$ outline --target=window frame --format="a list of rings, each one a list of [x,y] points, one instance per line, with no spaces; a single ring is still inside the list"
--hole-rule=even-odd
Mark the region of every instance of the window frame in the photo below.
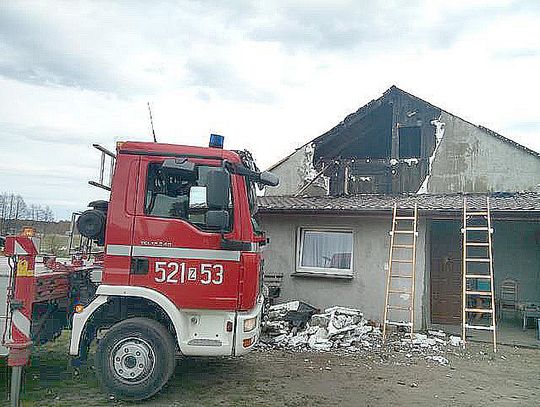
[[[296,263],[295,275],[315,276],[323,276],[341,278],[352,278],[354,274],[354,257],[355,237],[354,228],[326,227],[316,227],[302,226],[297,228]],[[351,247],[351,251],[350,268],[346,269],[339,268],[315,267],[307,267],[301,265],[304,242],[304,231],[317,232],[351,233],[350,234],[352,238]]]

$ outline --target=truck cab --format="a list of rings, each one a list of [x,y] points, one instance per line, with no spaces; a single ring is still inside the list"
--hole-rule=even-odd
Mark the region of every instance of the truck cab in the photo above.
[[[78,305],[72,320],[71,355],[84,359],[93,340],[99,337],[95,360],[97,376],[106,391],[120,398],[135,400],[148,398],[161,389],[174,371],[175,355],[211,356],[244,354],[253,347],[259,336],[263,301],[261,289],[262,274],[261,249],[267,240],[254,219],[256,207],[256,184],[277,185],[278,181],[272,174],[258,171],[249,153],[223,150],[219,145],[208,148],[144,142],[122,142],[117,144],[109,201],[97,201],[90,204],[93,208],[82,213],[77,223],[80,233],[103,246],[104,256],[100,283],[91,302]]]

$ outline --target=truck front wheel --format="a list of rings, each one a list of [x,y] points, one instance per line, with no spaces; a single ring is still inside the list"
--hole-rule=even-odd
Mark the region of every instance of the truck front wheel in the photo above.
[[[175,365],[175,346],[172,336],[163,325],[151,319],[137,317],[120,322],[113,326],[98,344],[95,357],[95,367],[97,377],[101,385],[107,393],[117,398],[127,400],[141,400],[149,398],[158,392],[167,382],[173,373]]]

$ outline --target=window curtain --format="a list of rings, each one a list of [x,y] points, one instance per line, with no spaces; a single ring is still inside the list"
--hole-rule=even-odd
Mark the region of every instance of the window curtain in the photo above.
[[[327,268],[351,270],[352,241],[352,232],[335,232],[319,231],[303,230],[301,236],[302,240],[301,267]]]

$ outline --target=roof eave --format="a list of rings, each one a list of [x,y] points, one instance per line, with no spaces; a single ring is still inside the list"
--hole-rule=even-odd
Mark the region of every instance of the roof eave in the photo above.
[[[262,214],[306,215],[341,216],[386,216],[392,212],[392,208],[382,209],[384,208],[376,209],[323,209],[307,208],[303,209],[295,208],[259,208],[257,213]],[[500,210],[492,209],[491,212],[494,218],[515,218],[540,219],[540,210]],[[418,209],[419,216],[426,217],[432,217],[447,216],[455,218],[462,216],[462,209]]]

